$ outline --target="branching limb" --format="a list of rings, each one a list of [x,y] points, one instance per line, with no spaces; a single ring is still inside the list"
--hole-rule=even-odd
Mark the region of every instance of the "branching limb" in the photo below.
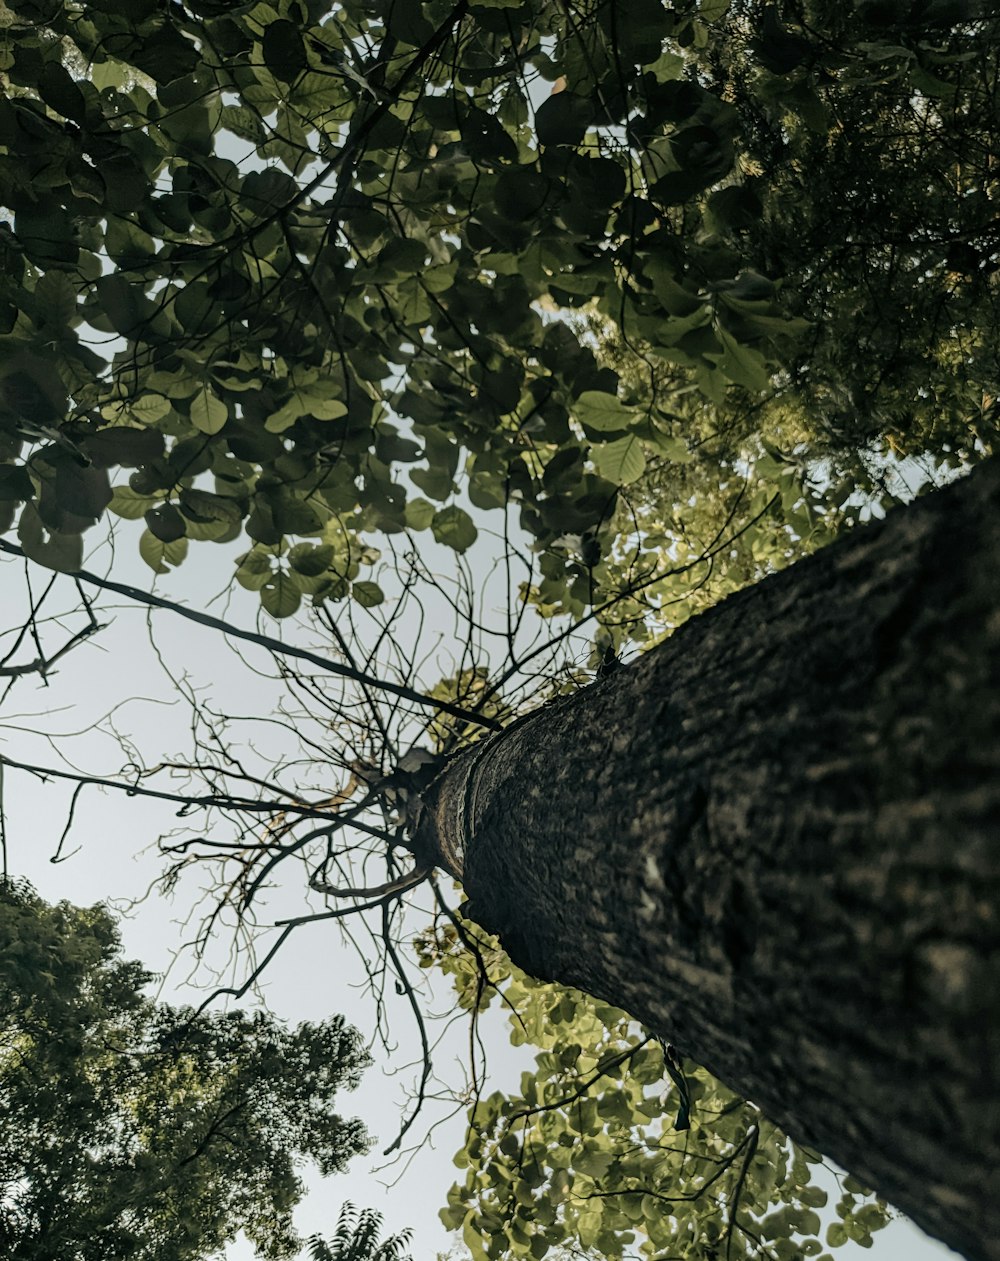
[[[235,627],[222,619],[176,603],[136,587],[119,583],[82,570],[73,575],[78,581],[106,590],[147,606],[165,609],[196,623],[221,632],[233,638],[256,644],[276,654],[303,660],[329,673],[343,676],[370,688],[377,689],[425,707],[449,714],[464,721],[498,731],[503,725],[496,720],[441,699],[426,695],[412,688],[373,676],[305,649],[284,643],[267,635]],[[24,557],[23,549],[0,538],[0,551]]]
[[[311,877],[309,882],[310,888],[325,895],[340,898],[364,898],[381,897],[404,892],[415,887],[424,881],[433,869],[430,865],[420,865],[412,871],[379,886],[335,888],[316,876]]]
[[[30,662],[17,665],[0,665],[0,678],[15,678],[35,673],[44,677],[58,660],[97,631],[105,627],[107,623],[99,623],[95,620],[72,636],[60,649],[48,656],[40,656]]]
[[[756,1151],[759,1137],[759,1130],[758,1126],[753,1126],[745,1138],[746,1152],[740,1170],[735,1188],[729,1206],[728,1223],[725,1238],[725,1251],[726,1261],[730,1261],[734,1232],[737,1227],[737,1214],[742,1193],[751,1162]]]
[[[285,802],[244,799],[220,793],[195,795],[151,789],[134,782],[129,782],[21,762],[0,753],[0,765],[27,772],[42,780],[61,779],[80,785],[91,785],[122,792],[129,796],[140,796],[163,800],[191,809],[227,808],[257,814],[271,815],[290,810],[304,818],[331,818],[331,812],[327,809],[296,805],[292,806]]]
[[[399,1149],[406,1134],[421,1112],[426,1096],[427,1087],[432,1071],[432,1058],[425,1018],[414,987],[405,971],[389,930],[388,905],[383,911],[383,944],[412,1012],[421,1043],[422,1065],[421,1076],[413,1109],[402,1125],[394,1141],[384,1150],[383,1155],[390,1155]]]
[[[278,938],[244,982],[239,987],[223,987],[215,989],[199,1006],[195,1014],[201,1014],[219,997],[230,996],[239,1001],[253,986],[279,951],[294,929],[304,924],[335,919],[341,919],[383,906],[399,896],[396,892],[385,894],[371,902],[293,918],[276,922],[274,926],[282,930]]]

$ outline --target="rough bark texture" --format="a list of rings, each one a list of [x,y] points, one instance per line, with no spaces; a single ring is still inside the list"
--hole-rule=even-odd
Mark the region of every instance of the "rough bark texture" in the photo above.
[[[455,760],[427,800],[421,838],[465,885],[473,917],[498,935],[514,960],[533,975],[580,987],[627,1010],[760,1106],[794,1138],[818,1148],[875,1188],[930,1232],[978,1261],[1000,1259],[1000,492],[996,462],[723,602],[628,668],[511,728]]]

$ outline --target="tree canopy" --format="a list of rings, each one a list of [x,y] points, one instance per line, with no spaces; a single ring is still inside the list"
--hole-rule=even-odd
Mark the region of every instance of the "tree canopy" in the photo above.
[[[65,571],[81,566],[81,532],[106,511],[146,521],[139,550],[157,572],[181,562],[189,540],[250,538],[236,576],[276,617],[292,614],[303,599],[380,601],[378,586],[364,576],[373,535],[423,530],[462,553],[477,536],[470,510],[519,504],[521,525],[547,556],[542,605],[582,609],[609,575],[601,568],[626,524],[614,509],[651,460],[747,459],[740,443],[754,433],[806,458],[886,440],[898,451],[961,459],[995,434],[997,237],[990,132],[996,84],[996,20],[968,3],[887,4],[629,3],[400,3],[82,4],[27,0],[4,8],[6,94],[0,103],[1,199],[13,214],[2,238],[4,505],[29,556]],[[647,388],[625,378],[565,314],[596,310],[646,368]],[[691,423],[692,389],[716,408],[710,433]],[[805,495],[805,511],[842,507],[855,481],[836,494]]]
[[[369,1146],[364,1126],[334,1111],[336,1091],[353,1087],[370,1060],[357,1033],[338,1017],[288,1030],[266,1013],[204,1013],[155,1003],[142,992],[151,978],[137,962],[122,959],[116,923],[105,909],[46,904],[23,883],[0,883],[0,1099],[4,1120],[0,1143],[0,1238],[5,1256],[20,1261],[103,1261],[112,1256],[144,1261],[207,1261],[243,1229],[261,1257],[284,1258],[297,1254],[299,1243],[290,1216],[304,1189],[298,1168],[308,1159],[330,1174]],[[365,1217],[365,1237],[371,1240],[378,1223]],[[386,1245],[379,1259],[397,1255]]]
[[[383,1241],[379,1239],[382,1221],[381,1216],[372,1210],[356,1211],[352,1205],[346,1204],[341,1211],[335,1231],[329,1240],[317,1235],[310,1238],[308,1246],[309,1261],[413,1261],[405,1252],[409,1239],[409,1231],[404,1231]]]

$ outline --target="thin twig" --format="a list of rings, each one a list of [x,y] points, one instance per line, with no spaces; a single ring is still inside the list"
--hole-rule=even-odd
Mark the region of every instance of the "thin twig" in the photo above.
[[[462,708],[447,701],[423,694],[411,688],[378,678],[296,646],[286,644],[269,636],[235,627],[223,620],[176,603],[141,589],[80,570],[73,575],[79,581],[110,591],[147,606],[162,608],[202,625],[238,639],[255,644],[277,654],[306,661],[329,673],[343,676],[368,687],[376,688],[420,705],[448,713],[459,719],[498,731],[502,724],[493,719]],[[13,555],[25,556],[20,547],[0,538],[0,550]]]

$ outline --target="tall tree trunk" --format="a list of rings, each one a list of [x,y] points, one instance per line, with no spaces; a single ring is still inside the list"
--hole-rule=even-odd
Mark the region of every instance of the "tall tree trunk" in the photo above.
[[[457,758],[431,792],[418,836],[468,891],[472,917],[498,935],[514,961],[533,975],[578,987],[625,1009],[757,1104],[793,1137],[818,1148],[875,1188],[928,1231],[979,1261],[1000,1259],[1000,466],[996,462],[721,603],[629,667],[528,718]]]

